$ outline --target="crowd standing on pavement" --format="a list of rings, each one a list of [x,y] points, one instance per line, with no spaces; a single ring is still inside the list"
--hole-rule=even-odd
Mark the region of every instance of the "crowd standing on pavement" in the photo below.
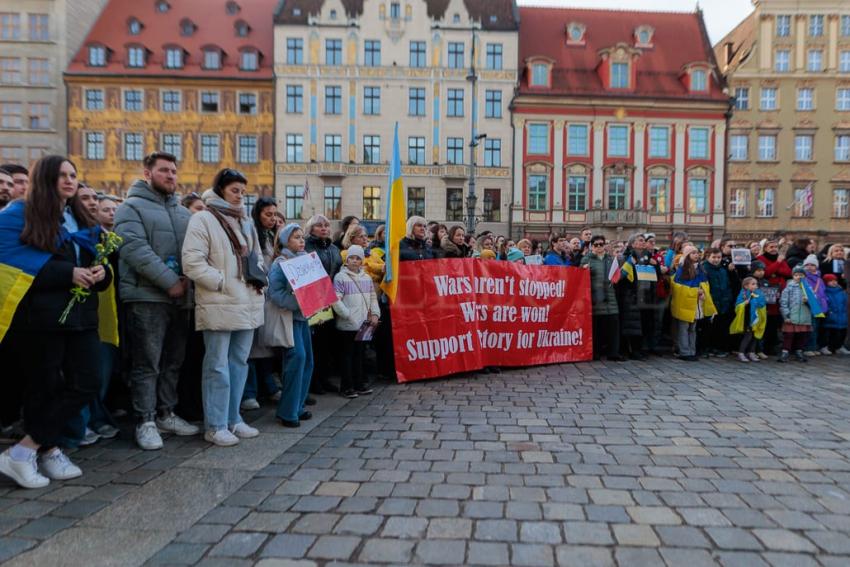
[[[178,195],[178,159],[157,151],[143,159],[143,176],[121,197],[99,193],[78,180],[76,166],[63,156],[45,156],[30,171],[18,165],[0,165],[0,246],[15,245],[48,258],[19,303],[0,346],[6,377],[0,408],[1,435],[15,443],[0,455],[0,471],[23,487],[36,488],[83,475],[63,451],[120,435],[115,418],[130,415],[135,421],[133,437],[142,450],[163,448],[162,432],[184,437],[202,434],[207,442],[226,448],[260,433],[244,422],[242,413],[259,409],[261,401],[274,404],[280,425],[294,429],[313,416],[308,408],[329,392],[349,398],[371,395],[373,378],[394,379],[390,310],[380,286],[386,271],[384,226],[371,237],[355,216],[345,217],[335,235],[327,217],[315,214],[303,224],[284,217],[273,198],[260,198],[248,212],[243,199],[250,179],[236,169],[221,169],[203,194]],[[545,242],[524,238],[517,241],[489,232],[468,235],[463,226],[447,226],[412,215],[399,246],[400,261],[459,258],[585,269],[589,272],[594,360],[622,361],[672,355],[686,361],[734,355],[740,363],[807,361],[811,356],[847,355],[849,265],[843,243],[830,243],[817,250],[813,239],[786,240],[778,235],[745,244],[724,238],[701,248],[683,232],[674,233],[667,248],[659,248],[655,233],[636,233],[614,242],[586,227],[577,235],[555,233]],[[288,260],[314,251],[332,282],[337,301],[330,308],[305,318],[281,265]]]

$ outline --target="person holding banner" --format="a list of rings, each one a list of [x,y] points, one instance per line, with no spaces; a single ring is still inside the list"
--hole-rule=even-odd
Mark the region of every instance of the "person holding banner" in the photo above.
[[[612,269],[618,277],[615,259],[605,252],[606,241],[604,236],[596,235],[590,241],[590,252],[581,259],[581,266],[590,270],[591,297],[593,316],[593,338],[594,360],[599,360],[603,352],[603,345],[609,361],[621,361],[619,337],[619,313],[614,283],[611,277]]]
[[[571,247],[565,234],[555,233],[550,238],[550,248],[547,252],[543,261],[543,265],[552,266],[558,266],[567,267],[572,266],[571,257]]]

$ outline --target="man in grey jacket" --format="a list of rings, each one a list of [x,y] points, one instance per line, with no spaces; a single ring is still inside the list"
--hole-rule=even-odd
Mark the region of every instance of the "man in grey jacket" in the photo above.
[[[144,450],[154,450],[162,447],[161,431],[183,436],[199,434],[199,429],[173,413],[177,402],[177,384],[184,357],[191,313],[188,302],[189,281],[182,273],[180,265],[181,251],[190,215],[174,194],[177,187],[177,163],[174,155],[156,151],[144,159],[144,179],[138,180],[131,186],[128,196],[115,214],[115,232],[124,239],[119,258],[120,296],[126,309],[129,350],[132,367],[130,373],[132,405],[139,421],[135,431],[136,442]]]

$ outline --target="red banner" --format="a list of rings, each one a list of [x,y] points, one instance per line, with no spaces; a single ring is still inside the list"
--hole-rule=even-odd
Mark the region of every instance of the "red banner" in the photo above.
[[[584,269],[525,265],[503,261],[485,261],[474,259],[442,259],[400,263],[399,293],[391,311],[397,380],[406,382],[476,370],[489,366],[523,366],[592,360],[592,319],[589,271]]]

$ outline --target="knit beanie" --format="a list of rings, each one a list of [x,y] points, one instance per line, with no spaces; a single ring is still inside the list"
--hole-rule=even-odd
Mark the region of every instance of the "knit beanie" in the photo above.
[[[819,263],[817,257],[813,254],[811,254],[807,256],[803,262],[803,266],[811,264],[812,265],[819,266]]]
[[[363,248],[358,245],[351,245],[347,250],[347,258],[356,257],[363,259],[365,258],[365,254]]]
[[[753,272],[757,270],[765,270],[766,268],[765,264],[762,262],[757,260],[750,263],[750,271]]]
[[[832,281],[836,281],[837,282],[838,280],[837,276],[833,274],[827,274],[823,276],[824,283],[828,283]]]
[[[798,264],[793,268],[792,273],[794,274],[798,273],[802,274],[806,274],[806,271],[802,264]]]
[[[684,264],[684,259],[689,256],[692,252],[699,251],[696,247],[688,245],[688,246],[683,247],[681,255],[680,264]]]
[[[507,254],[507,260],[511,262],[515,262],[524,258],[523,252],[517,248],[511,248]]]
[[[301,226],[297,223],[290,223],[283,227],[278,234],[278,241],[280,242],[281,246],[286,247],[289,239],[295,230],[300,230]]]
[[[496,259],[496,254],[494,251],[487,249],[483,249],[480,254],[480,258],[486,260],[491,260]]]

